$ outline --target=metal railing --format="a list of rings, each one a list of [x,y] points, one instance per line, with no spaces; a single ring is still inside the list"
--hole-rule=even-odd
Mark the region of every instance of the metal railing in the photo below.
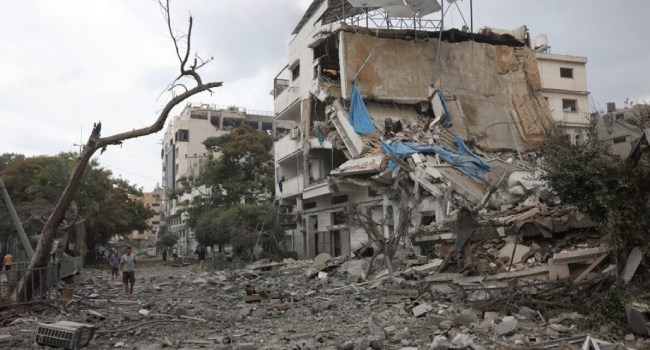
[[[11,270],[5,270],[0,273],[0,307],[3,308],[10,306],[51,302],[58,299],[58,292],[56,289],[59,279],[57,263],[51,263],[46,267],[28,269],[22,261],[12,265]],[[29,290],[28,288],[19,289],[19,282],[26,278],[28,271],[30,276],[27,285],[31,287],[31,297],[28,301],[27,295]],[[19,295],[22,291],[23,295]]]
[[[55,262],[50,262],[47,267],[35,268],[29,269],[29,261],[17,261],[13,263],[11,269],[0,272],[0,308],[18,305],[45,303],[59,299],[57,288],[59,279],[71,275],[83,269],[83,257],[76,257],[71,259],[60,259]],[[18,300],[27,300],[28,289],[19,290],[19,282],[24,279],[31,270],[30,281],[32,299],[25,301]],[[23,293],[22,298],[19,298],[21,292]]]
[[[62,278],[63,277],[69,276],[73,274],[77,271],[82,270],[83,266],[83,257],[77,257],[70,259],[58,259],[59,266],[58,271],[58,276]]]

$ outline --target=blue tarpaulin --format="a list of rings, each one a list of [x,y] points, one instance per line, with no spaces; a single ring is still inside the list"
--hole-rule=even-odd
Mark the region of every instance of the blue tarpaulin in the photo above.
[[[362,134],[367,134],[375,132],[375,127],[373,123],[368,111],[363,101],[363,99],[357,87],[357,83],[353,80],[354,85],[352,95],[350,108],[349,115],[349,122],[353,125],[355,133]]]
[[[438,155],[442,160],[458,169],[460,171],[478,181],[483,182],[487,182],[488,180],[483,173],[490,171],[490,166],[485,160],[472,153],[457,135],[452,143],[459,149],[455,150],[445,145],[434,145],[420,146],[413,143],[397,141],[390,145],[382,141],[382,148],[385,153],[391,153],[400,156],[416,153],[433,153]],[[396,165],[392,161],[388,164],[390,169],[394,169]]]

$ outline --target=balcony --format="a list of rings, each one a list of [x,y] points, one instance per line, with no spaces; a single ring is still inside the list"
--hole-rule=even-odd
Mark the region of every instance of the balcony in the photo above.
[[[300,92],[298,82],[294,81],[289,85],[284,88],[280,92],[275,95],[274,102],[274,111],[276,114],[276,118],[283,120],[299,120],[300,116],[300,110],[298,101],[300,100]]]
[[[283,183],[283,189],[281,193],[278,185],[276,182],[276,194],[278,198],[283,199],[291,197],[296,196],[302,193],[303,189],[304,180],[302,174],[293,178],[285,180]]]
[[[274,151],[275,161],[279,162],[296,154],[302,149],[302,144],[300,134],[297,129],[293,129],[290,133],[281,138],[274,143]]]

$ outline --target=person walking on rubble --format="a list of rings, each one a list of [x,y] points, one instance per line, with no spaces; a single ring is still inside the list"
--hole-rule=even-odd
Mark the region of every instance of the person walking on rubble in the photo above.
[[[10,271],[12,266],[13,261],[13,257],[10,251],[7,251],[7,252],[3,259],[3,263],[6,274],[7,281],[8,283],[12,283],[12,276]]]
[[[120,260],[119,253],[116,249],[113,253],[109,258],[109,262],[111,267],[112,273],[112,278],[114,282],[116,280],[118,276],[118,272],[120,264]]]
[[[200,271],[204,271],[204,264],[206,256],[206,252],[204,248],[201,246],[197,248],[196,253],[198,255],[199,263],[199,269]]]
[[[167,249],[163,250],[162,255],[162,260],[164,263],[167,259],[167,254],[166,250]]]
[[[122,271],[124,287],[126,296],[132,295],[135,282],[135,270],[136,268],[139,274],[140,272],[139,264],[134,254],[132,254],[132,249],[130,246],[126,246],[125,254],[121,257],[118,273]],[[128,288],[130,283],[130,289]]]

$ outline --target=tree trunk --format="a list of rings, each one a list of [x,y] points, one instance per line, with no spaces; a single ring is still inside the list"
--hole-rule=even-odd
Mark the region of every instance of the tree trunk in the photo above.
[[[159,2],[171,37],[173,41],[180,64],[180,74],[168,88],[171,93],[175,87],[182,87],[185,91],[169,100],[160,113],[156,121],[150,126],[101,138],[101,121],[95,125],[77,161],[66,186],[54,209],[41,232],[41,237],[29,266],[30,269],[46,267],[49,261],[50,251],[56,232],[61,224],[79,186],[83,174],[95,152],[101,149],[103,154],[107,146],[120,145],[126,140],[152,134],[163,129],[170,112],[173,108],[193,95],[221,86],[222,82],[215,82],[203,83],[197,70],[212,60],[212,58],[197,63],[197,59],[188,67],[193,20],[190,15],[188,32],[180,39],[176,37],[172,28],[169,7],[169,0],[165,4]],[[40,279],[33,279],[31,270],[24,274],[18,286],[19,290],[18,295],[19,301],[31,301],[32,293],[38,286]],[[195,80],[196,86],[190,89],[178,82],[183,76]],[[179,40],[185,40],[185,52],[181,53],[178,43]],[[78,241],[76,245],[82,245]]]

